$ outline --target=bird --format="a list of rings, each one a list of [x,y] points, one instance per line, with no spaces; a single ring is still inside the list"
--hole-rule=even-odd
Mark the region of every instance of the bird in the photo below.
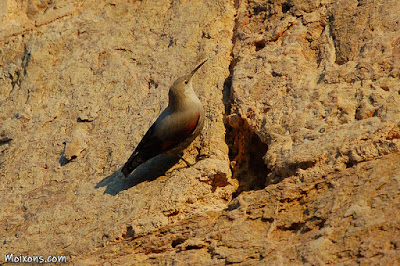
[[[203,106],[200,100],[194,91],[192,81],[194,75],[207,60],[207,59],[201,63],[192,71],[188,74],[180,77],[176,80],[170,88],[168,94],[168,105],[148,130],[127,161],[120,170],[125,177],[129,176],[137,167],[152,158],[158,155],[163,154],[170,156],[178,155],[191,144],[194,139],[200,134],[204,126],[205,115]],[[190,164],[180,156],[188,165]]]

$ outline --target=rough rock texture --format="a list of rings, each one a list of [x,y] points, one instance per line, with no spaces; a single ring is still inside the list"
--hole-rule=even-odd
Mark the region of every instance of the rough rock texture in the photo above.
[[[343,1],[324,0],[250,1],[54,1],[9,1],[0,2],[0,202],[0,254],[21,253],[25,255],[67,255],[68,261],[78,264],[120,263],[153,264],[321,264],[330,263],[353,264],[400,264],[400,7],[397,0]],[[195,77],[194,86],[208,113],[205,130],[183,156],[195,166],[187,167],[175,158],[158,157],[139,168],[125,180],[118,171],[150,125],[166,105],[168,88],[177,77],[188,72],[205,57],[210,59]]]
[[[123,235],[149,232],[206,210],[222,210],[230,200],[239,183],[231,177],[223,116],[225,108],[221,92],[229,72],[234,9],[229,3],[217,2],[205,5],[201,2],[171,3],[156,1],[52,1],[8,1],[6,11],[2,15],[0,76],[1,102],[1,197],[2,206],[1,231],[1,253],[20,252],[24,254],[60,254],[72,257],[90,252]],[[209,58],[208,63],[195,75],[194,86],[206,109],[207,122],[203,133],[183,156],[196,165],[187,169],[181,162],[164,174],[171,165],[166,158],[152,161],[137,171],[128,179],[123,179],[118,170],[128,158],[148,128],[167,104],[169,87],[177,77],[190,71],[204,58]]]
[[[304,178],[311,178],[343,170],[358,163],[400,151],[400,69],[396,58],[400,58],[400,28],[393,25],[400,23],[400,9],[397,1],[385,1],[385,5],[378,1],[361,2],[357,6],[358,1],[334,1],[330,4],[306,2],[298,3],[290,1],[282,4],[278,1],[273,4],[266,2],[242,2],[238,9],[238,16],[235,34],[234,65],[232,76],[231,100],[233,111],[227,122],[234,128],[246,123],[268,146],[268,150],[263,160],[271,172],[267,182],[275,182],[292,175],[300,175]]]
[[[314,265],[321,265],[330,263],[392,265],[399,261],[400,243],[399,221],[398,214],[394,210],[400,208],[399,192],[400,182],[400,153],[370,162],[361,163],[354,167],[307,183],[300,181],[298,177],[290,177],[277,184],[271,185],[262,190],[243,193],[233,200],[223,212],[208,212],[204,215],[165,227],[150,234],[136,236],[132,239],[113,243],[79,262],[95,264],[110,260],[116,263],[128,262],[138,264],[149,262],[162,262],[168,265],[183,264],[188,261],[212,264],[223,264],[239,263],[267,265],[282,265],[306,263]]]

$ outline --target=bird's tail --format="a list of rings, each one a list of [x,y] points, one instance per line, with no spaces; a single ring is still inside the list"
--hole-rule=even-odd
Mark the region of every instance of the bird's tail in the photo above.
[[[142,158],[138,152],[134,152],[130,157],[126,163],[124,165],[121,170],[125,177],[129,176],[129,174],[141,164],[147,161],[146,159]]]

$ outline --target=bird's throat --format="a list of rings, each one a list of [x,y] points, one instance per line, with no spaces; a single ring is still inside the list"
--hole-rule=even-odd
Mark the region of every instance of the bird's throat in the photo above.
[[[178,95],[169,94],[169,103],[168,107],[172,110],[174,111],[187,110],[196,107],[200,104],[201,105],[200,101],[196,94],[195,94],[193,90],[190,91],[190,90]]]

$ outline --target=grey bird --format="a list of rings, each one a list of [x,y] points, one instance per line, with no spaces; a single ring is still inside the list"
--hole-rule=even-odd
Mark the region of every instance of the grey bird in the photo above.
[[[168,107],[163,111],[144,136],[128,160],[124,165],[121,170],[125,177],[126,177],[136,168],[143,163],[160,154],[164,154],[170,156],[177,155],[190,145],[193,140],[199,135],[204,125],[204,109],[199,99],[193,89],[192,80],[195,73],[207,60],[205,60],[199,65],[189,74],[183,76],[177,79],[169,89],[169,100]]]

